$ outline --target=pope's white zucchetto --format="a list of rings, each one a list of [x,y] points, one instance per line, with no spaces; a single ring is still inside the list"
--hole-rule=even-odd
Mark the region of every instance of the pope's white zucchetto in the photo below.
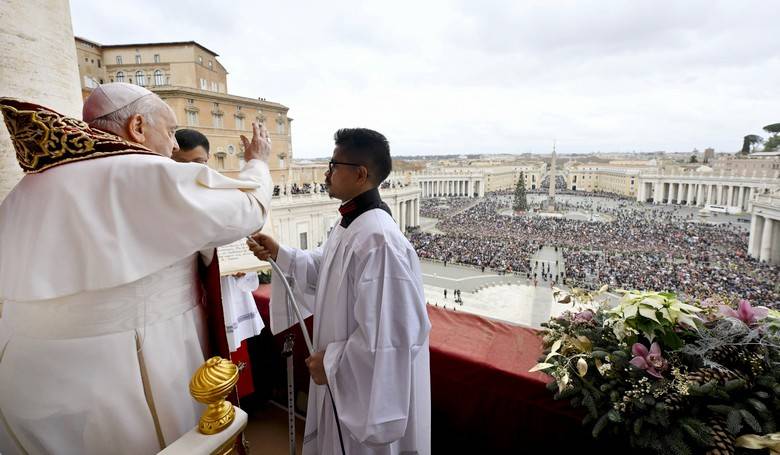
[[[153,93],[145,88],[137,85],[118,82],[101,85],[94,89],[84,103],[82,114],[83,120],[88,123],[96,119],[112,113],[131,104],[144,96],[152,95]]]

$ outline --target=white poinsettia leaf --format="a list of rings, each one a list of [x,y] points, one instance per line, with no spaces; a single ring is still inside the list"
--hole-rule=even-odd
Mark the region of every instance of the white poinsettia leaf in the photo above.
[[[660,322],[657,318],[656,314],[656,310],[654,308],[640,307],[639,309],[639,313],[643,316],[652,320],[658,323],[660,323]]]
[[[550,368],[554,366],[554,364],[541,362],[543,363],[539,363],[529,370],[529,372],[533,372],[540,371]]]
[[[623,310],[623,314],[625,318],[632,318],[636,316],[639,306],[639,304],[633,304],[626,306]]]

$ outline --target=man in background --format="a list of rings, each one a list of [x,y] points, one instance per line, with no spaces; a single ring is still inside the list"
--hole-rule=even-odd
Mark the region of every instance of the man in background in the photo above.
[[[179,149],[173,153],[172,157],[175,161],[185,163],[192,163],[207,164],[210,154],[210,145],[206,136],[196,130],[190,129],[178,129],[175,134],[176,140],[179,145]]]
[[[221,307],[224,318],[224,324],[220,327],[215,327],[215,335],[226,339],[229,352],[217,352],[224,357],[230,357],[230,353],[236,352],[241,345],[242,341],[260,334],[264,325],[251,292],[259,286],[258,274],[254,273],[239,273],[220,277],[220,285]],[[178,129],[175,134],[179,149],[173,153],[172,157],[176,162],[206,164],[210,156],[210,145],[207,137],[198,131],[191,129]],[[215,250],[203,251],[201,259],[206,267],[210,266],[215,256]],[[246,137],[240,136],[246,150],[250,143]],[[264,126],[260,124],[260,132],[261,136],[268,134]],[[239,398],[243,395],[243,391],[239,390]],[[216,349],[217,345],[211,348]]]

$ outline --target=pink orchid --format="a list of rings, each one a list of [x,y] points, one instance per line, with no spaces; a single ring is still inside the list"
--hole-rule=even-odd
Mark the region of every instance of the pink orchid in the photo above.
[[[720,305],[720,313],[724,316],[739,319],[747,325],[752,325],[764,318],[768,315],[768,308],[761,306],[753,307],[747,300],[741,299],[738,304],[738,309],[736,310],[724,305]]]
[[[653,342],[649,350],[642,343],[635,343],[632,347],[632,353],[635,357],[629,362],[636,367],[646,371],[649,374],[658,378],[662,378],[661,372],[668,368],[668,362],[662,357],[660,347],[657,342]]]
[[[578,313],[574,316],[574,321],[577,322],[585,323],[590,322],[593,320],[594,315],[593,311],[588,309]]]

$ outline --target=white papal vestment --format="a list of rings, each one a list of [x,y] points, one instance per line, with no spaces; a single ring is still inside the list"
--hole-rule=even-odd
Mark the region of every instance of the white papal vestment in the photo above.
[[[267,217],[272,185],[267,165],[255,159],[247,163],[238,180],[225,177],[203,165],[178,163],[164,157],[128,154],[72,163],[25,176],[0,206],[0,297],[4,302],[0,330],[0,452],[42,454],[153,454],[195,426],[202,407],[189,396],[188,381],[204,359],[205,337],[202,301],[196,274],[197,252],[230,243],[260,229]]]

